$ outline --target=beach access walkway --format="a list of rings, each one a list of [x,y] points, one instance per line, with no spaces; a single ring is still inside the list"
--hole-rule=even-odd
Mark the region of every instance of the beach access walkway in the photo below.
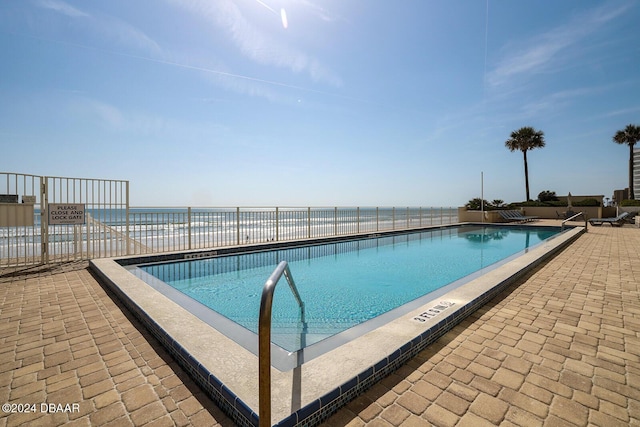
[[[626,226],[593,228],[551,260],[526,275],[406,364],[328,419],[325,426],[570,426],[640,426],[640,229]],[[173,360],[163,348],[93,276],[84,262],[48,266],[0,270],[0,426],[227,426],[234,425]]]

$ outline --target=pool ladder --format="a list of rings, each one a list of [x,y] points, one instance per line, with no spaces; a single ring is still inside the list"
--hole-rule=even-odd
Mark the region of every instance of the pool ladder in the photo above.
[[[306,324],[305,315],[304,304],[301,299],[294,280],[286,261],[281,261],[265,283],[261,299],[259,316],[258,333],[259,344],[258,347],[259,369],[259,426],[264,427],[271,426],[271,328],[273,295],[277,284],[281,277],[284,275],[295,298],[300,308],[301,318],[302,325]]]

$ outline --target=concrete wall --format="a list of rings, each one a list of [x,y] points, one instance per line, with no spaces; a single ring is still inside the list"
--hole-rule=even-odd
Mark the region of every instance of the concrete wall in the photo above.
[[[473,211],[469,210],[465,207],[458,207],[458,214],[459,222],[481,222],[492,223],[505,222],[500,215],[498,211],[484,211],[484,219],[481,211]]]
[[[619,212],[628,212],[638,215],[636,214],[640,213],[640,206],[628,206],[624,207],[619,207]],[[612,208],[615,214],[616,207]]]
[[[570,211],[568,207],[523,207],[524,215],[531,216],[537,216],[543,219],[564,219],[565,212]],[[602,218],[602,206],[598,207],[572,207],[570,210],[575,213],[584,212],[587,218]],[[582,216],[577,219],[582,221]]]
[[[458,207],[458,217],[460,222],[480,222],[495,223],[506,222],[502,217],[498,211],[484,211],[484,221],[481,211],[471,211],[464,207]],[[542,219],[564,219],[568,208],[566,207],[524,207],[518,210],[525,216],[536,216]],[[598,218],[615,216],[615,208],[589,207],[572,207],[571,210],[575,213],[584,212],[587,218]],[[583,217],[578,217],[577,221],[584,221]],[[609,209],[612,209],[612,214],[607,213]],[[605,211],[605,215],[603,215],[603,208]]]
[[[618,213],[627,212],[629,212],[631,216],[635,216],[636,220],[635,222],[640,226],[640,206],[630,206],[626,207],[619,207],[618,209]],[[613,208],[614,210],[611,216],[611,217],[615,217],[616,213],[615,208]]]

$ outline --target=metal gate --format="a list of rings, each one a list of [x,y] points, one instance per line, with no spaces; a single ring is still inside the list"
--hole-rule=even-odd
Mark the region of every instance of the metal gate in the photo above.
[[[129,238],[129,181],[119,180],[38,176],[34,175],[0,172],[0,267],[15,266],[88,259],[99,257],[126,255],[131,244]]]

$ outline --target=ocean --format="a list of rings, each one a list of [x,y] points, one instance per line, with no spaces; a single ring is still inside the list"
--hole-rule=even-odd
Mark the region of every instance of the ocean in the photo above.
[[[190,208],[139,207],[126,209],[93,208],[87,205],[85,223],[81,225],[50,225],[44,229],[41,225],[41,211],[36,208],[34,214],[34,225],[26,227],[0,227],[0,266],[18,261],[39,258],[42,251],[44,233],[49,259],[86,259],[99,257],[221,247],[226,246],[363,233],[457,223],[457,208],[428,207],[424,208],[331,207],[327,208]]]

